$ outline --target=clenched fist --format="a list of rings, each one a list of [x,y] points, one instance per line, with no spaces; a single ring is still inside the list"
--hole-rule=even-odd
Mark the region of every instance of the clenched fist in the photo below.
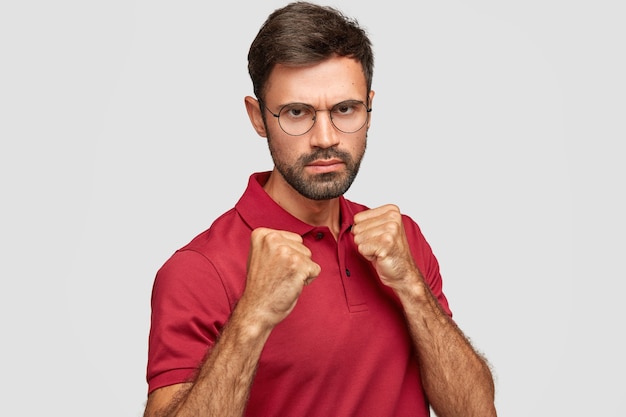
[[[359,253],[373,264],[382,282],[396,290],[408,285],[415,283],[416,278],[421,277],[413,259],[403,225],[401,212],[397,206],[391,205],[386,205],[381,207],[361,212],[355,215],[352,231]]]
[[[303,288],[317,277],[321,270],[320,266],[311,260],[311,252],[303,243],[301,236],[291,232],[263,228],[259,228],[252,231],[250,251],[248,259],[246,288],[239,303],[245,305],[260,323],[272,327],[284,319],[292,311]]]

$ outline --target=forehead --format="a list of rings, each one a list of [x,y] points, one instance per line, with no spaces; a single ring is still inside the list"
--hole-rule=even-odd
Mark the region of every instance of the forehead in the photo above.
[[[366,80],[360,62],[348,57],[334,57],[313,65],[296,67],[277,64],[273,69],[269,76],[265,91],[265,101],[275,104],[285,104],[291,102],[301,102],[316,105],[330,105],[348,99],[365,100],[367,95]]]

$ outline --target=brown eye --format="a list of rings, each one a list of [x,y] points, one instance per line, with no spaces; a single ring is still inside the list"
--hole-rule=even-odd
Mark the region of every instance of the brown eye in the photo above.
[[[347,101],[336,104],[332,109],[333,116],[339,116],[344,117],[353,115],[361,110],[365,110],[362,102],[356,101]]]
[[[290,104],[285,106],[281,109],[280,116],[281,117],[287,118],[295,120],[306,118],[314,118],[314,111],[309,106],[302,104],[296,103],[294,104]]]

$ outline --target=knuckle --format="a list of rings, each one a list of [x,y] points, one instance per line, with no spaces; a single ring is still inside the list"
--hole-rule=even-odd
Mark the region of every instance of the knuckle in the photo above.
[[[400,228],[400,224],[396,222],[392,221],[385,223],[384,227],[384,231],[383,235],[391,237],[393,240],[398,235],[401,229]]]
[[[397,205],[391,204],[387,206],[386,215],[388,218],[392,219],[396,219],[396,220],[401,218],[401,214],[400,209]]]
[[[391,233],[392,232],[388,232],[381,235],[380,239],[383,246],[391,246],[395,241],[395,234]]]
[[[279,255],[282,260],[282,262],[286,269],[292,273],[298,271],[299,267],[302,263],[302,255],[294,251],[290,248],[286,246],[281,246],[279,249]]]
[[[387,206],[389,211],[397,213],[401,212],[398,206],[394,204],[390,204]]]
[[[275,230],[267,229],[262,238],[267,245],[271,248],[279,248],[288,249],[288,246],[284,244],[285,240],[284,236],[280,232]]]
[[[274,230],[266,228],[261,227],[261,228],[254,229],[251,234],[251,240],[257,242],[268,241],[273,239],[272,236],[278,233]]]
[[[269,241],[275,241],[279,239],[280,239],[280,233],[274,230],[267,230],[265,234],[265,239]]]
[[[291,260],[294,256],[294,254],[292,250],[289,246],[285,245],[278,245],[275,250],[276,256],[282,259],[287,260]]]

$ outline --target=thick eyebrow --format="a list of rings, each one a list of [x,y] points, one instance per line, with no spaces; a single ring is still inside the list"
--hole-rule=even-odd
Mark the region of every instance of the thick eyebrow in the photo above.
[[[366,104],[366,101],[359,99],[348,98],[337,102],[333,104],[333,105],[326,109],[317,108],[311,104],[310,103],[300,102],[299,101],[289,102],[283,104],[279,104],[278,107],[279,110],[286,106],[291,105],[305,105],[310,107],[316,110],[329,110],[333,108],[339,104],[347,102],[356,102],[364,104]]]

